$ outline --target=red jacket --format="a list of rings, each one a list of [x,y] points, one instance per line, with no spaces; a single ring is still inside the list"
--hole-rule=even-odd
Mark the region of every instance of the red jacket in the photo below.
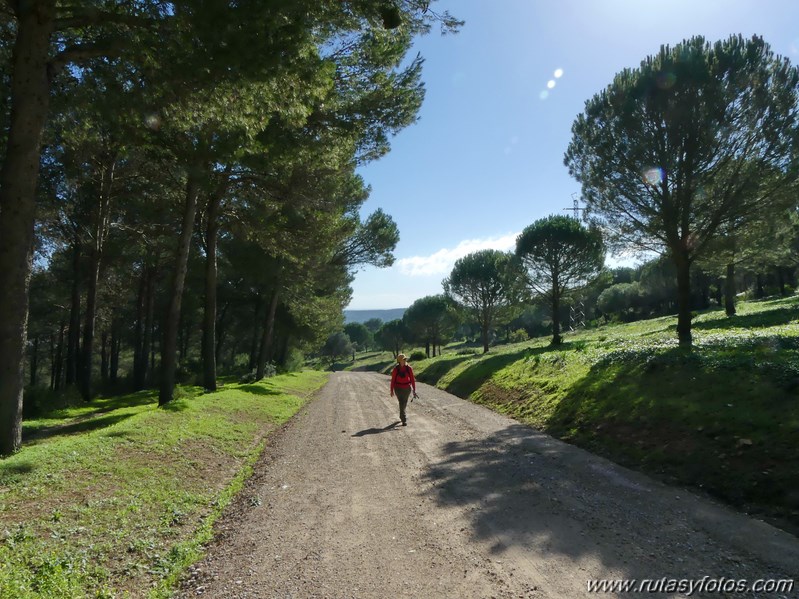
[[[415,393],[415,380],[412,368],[407,363],[404,368],[400,367],[399,365],[395,366],[392,372],[390,390],[392,394],[397,386],[405,388],[412,387]],[[401,369],[403,372],[399,373]]]

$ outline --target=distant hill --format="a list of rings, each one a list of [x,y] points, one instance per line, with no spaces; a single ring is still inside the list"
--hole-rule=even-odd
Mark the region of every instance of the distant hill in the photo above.
[[[406,309],[404,308],[397,309],[375,310],[344,310],[345,323],[349,323],[354,322],[363,323],[373,318],[377,318],[385,322],[402,318]]]

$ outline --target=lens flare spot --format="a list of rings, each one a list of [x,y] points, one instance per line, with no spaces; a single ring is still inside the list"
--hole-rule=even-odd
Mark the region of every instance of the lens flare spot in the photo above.
[[[145,126],[154,131],[158,131],[161,126],[161,120],[159,116],[155,114],[149,114],[144,118]]]
[[[671,72],[664,72],[657,73],[656,78],[656,84],[660,89],[667,90],[674,86],[676,82],[676,75]]]
[[[554,71],[554,77],[557,79],[563,76],[563,69],[559,68]]]
[[[658,167],[651,167],[643,171],[642,176],[645,183],[652,186],[656,186],[662,183],[664,179],[665,174],[662,168]]]
[[[549,89],[553,89],[556,85],[556,81],[554,80],[549,80],[547,83],[547,88]]]
[[[549,94],[550,93],[546,90],[544,90],[540,92],[539,97],[541,100],[545,100],[548,98]]]

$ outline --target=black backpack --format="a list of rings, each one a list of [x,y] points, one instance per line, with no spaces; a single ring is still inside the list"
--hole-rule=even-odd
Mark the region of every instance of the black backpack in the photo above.
[[[401,365],[397,364],[394,369],[396,371],[396,375],[395,380],[400,378],[401,375],[404,382],[407,378],[407,382],[410,382],[410,367],[406,364],[404,368],[404,372],[399,370]]]

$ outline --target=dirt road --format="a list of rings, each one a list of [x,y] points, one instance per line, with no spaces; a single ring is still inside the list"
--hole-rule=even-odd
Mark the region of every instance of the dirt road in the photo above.
[[[400,427],[395,399],[388,397],[388,377],[372,373],[335,373],[320,395],[270,443],[250,482],[219,523],[216,538],[183,587],[181,597],[243,598],[360,597],[478,598],[493,597],[570,598],[587,596],[589,579],[704,579],[706,588],[713,588],[713,579],[746,580],[747,585],[762,579],[797,579],[792,592],[693,592],[692,597],[799,597],[799,539],[681,490],[668,487],[434,388],[419,385],[420,398],[409,406],[409,426]],[[680,597],[686,592],[630,593],[631,597]]]

